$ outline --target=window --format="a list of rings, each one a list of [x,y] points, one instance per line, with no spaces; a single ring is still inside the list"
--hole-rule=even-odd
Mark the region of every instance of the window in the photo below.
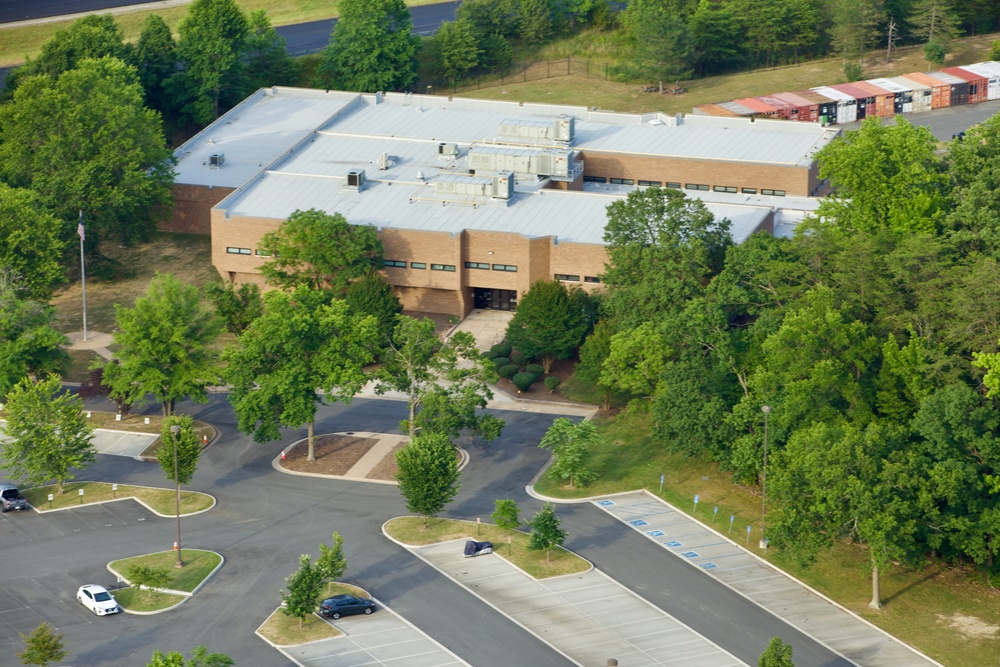
[[[761,195],[781,196],[785,196],[785,191],[781,190],[761,189]]]
[[[685,185],[685,189],[692,190],[707,191],[709,190],[709,186],[705,184],[695,184],[687,183]]]
[[[750,194],[754,195],[758,193],[756,188],[742,188],[741,191],[744,194]]]
[[[603,184],[607,182],[605,177],[591,176],[585,176],[583,177],[583,181],[589,183],[598,183]]]
[[[615,184],[630,185],[634,185],[634,180],[632,179],[611,178],[609,183]]]
[[[247,248],[227,247],[227,253],[230,254],[251,255],[252,253],[251,249]]]
[[[589,283],[595,284],[600,283],[600,279],[598,277],[592,276],[585,276],[584,278],[584,282]]]
[[[638,186],[657,187],[661,186],[661,182],[659,181],[640,180],[638,182]]]
[[[255,255],[263,257],[270,257],[270,253],[266,251],[260,249],[256,249],[255,251]]]
[[[413,269],[426,269],[426,263],[422,262],[411,262],[410,264],[410,268]]]
[[[455,265],[451,265],[437,264],[431,263],[431,271],[440,271],[455,272],[456,268]]]
[[[555,274],[555,279],[559,281],[576,282],[580,282],[580,275],[564,274]]]
[[[500,271],[517,272],[517,266],[513,265],[493,264],[491,268],[495,271]]]
[[[397,268],[406,268],[408,264],[404,261],[394,260],[384,260],[384,264],[386,267]]]
[[[677,189],[681,189],[681,183],[677,182],[666,182],[665,185],[666,188]]]
[[[491,266],[487,263],[473,262],[465,262],[464,264],[465,268],[478,269],[488,270]]]
[[[730,186],[714,186],[713,189],[716,192],[736,193],[738,188]]]

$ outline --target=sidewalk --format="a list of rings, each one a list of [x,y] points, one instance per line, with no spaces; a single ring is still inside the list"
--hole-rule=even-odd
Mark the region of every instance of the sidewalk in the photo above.
[[[873,625],[760,558],[722,533],[691,517],[651,494],[641,491],[588,500],[619,520],[662,546],[669,556],[683,559],[702,572],[713,577],[782,620],[859,665],[866,667],[942,667],[942,665]],[[555,502],[568,502],[558,499],[543,498]]]
[[[83,340],[83,331],[77,331],[67,335],[70,341],[66,349],[75,350],[91,350],[107,360],[112,360],[112,354],[108,347],[113,343],[113,339],[112,335],[95,331],[88,331],[87,336],[87,340]]]

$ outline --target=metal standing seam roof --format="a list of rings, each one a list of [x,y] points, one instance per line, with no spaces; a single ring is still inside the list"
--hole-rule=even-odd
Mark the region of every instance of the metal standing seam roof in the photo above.
[[[989,79],[988,75],[981,74],[962,67],[949,67],[942,71],[966,82],[970,83],[982,81]]]
[[[780,109],[772,105],[759,98],[741,98],[733,101],[748,108],[757,113],[777,113]]]
[[[880,96],[895,95],[895,91],[887,89],[867,81],[857,81],[851,83],[849,85],[859,88],[860,90],[869,92],[869,96]]]
[[[735,101],[730,101],[719,103],[719,106],[740,116],[750,116],[755,113],[753,110]]]
[[[913,90],[912,86],[905,85],[901,82],[895,81],[891,79],[882,78],[873,79],[867,80],[867,82],[884,90],[896,93],[905,92],[909,92]]]
[[[874,93],[868,91],[851,84],[836,84],[831,87],[847,94],[858,100],[872,99],[874,97]]]
[[[934,88],[951,85],[950,83],[942,78],[930,73],[917,72],[903,75],[904,77],[924,84]]]
[[[936,71],[929,73],[929,75],[944,82],[952,85],[967,84],[969,81],[943,71]]]
[[[819,102],[805,98],[798,94],[793,92],[783,92],[774,94],[773,97],[797,107],[809,107],[818,106]]]
[[[964,65],[959,68],[967,70],[990,80],[1000,79],[1000,65],[991,61],[986,62]]]
[[[931,86],[911,78],[908,76],[900,76],[896,77],[891,77],[889,80],[897,83],[914,91],[918,91],[931,90]]]
[[[810,89],[835,101],[840,102],[856,101],[856,98],[845,92],[835,88],[827,86],[821,86]]]
[[[805,90],[792,91],[790,94],[800,97],[814,104],[825,104],[836,103],[837,99],[825,95],[816,90],[809,89]]]

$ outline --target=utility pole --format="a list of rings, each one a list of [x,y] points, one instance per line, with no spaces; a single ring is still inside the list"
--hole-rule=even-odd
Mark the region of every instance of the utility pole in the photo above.
[[[766,525],[766,478],[768,422],[768,417],[771,411],[770,406],[765,405],[760,408],[764,414],[764,441],[763,456],[762,479],[762,518],[761,537],[759,545],[761,549],[767,550]]]
[[[175,489],[176,535],[175,548],[177,556],[175,567],[179,569],[183,567],[181,552],[180,506],[180,495],[178,467],[178,441],[180,426],[176,424],[172,424],[169,429],[172,435],[174,454],[174,469]]]

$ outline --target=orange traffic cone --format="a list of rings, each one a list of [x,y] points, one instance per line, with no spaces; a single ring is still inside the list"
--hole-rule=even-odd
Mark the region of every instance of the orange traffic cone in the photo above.
[[[286,460],[286,454],[285,450],[282,450],[281,453],[281,460]]]
[[[203,435],[203,444],[206,444],[207,446],[208,440],[207,435]]]
[[[173,545],[173,550],[178,550],[178,544],[175,540],[174,542]]]

